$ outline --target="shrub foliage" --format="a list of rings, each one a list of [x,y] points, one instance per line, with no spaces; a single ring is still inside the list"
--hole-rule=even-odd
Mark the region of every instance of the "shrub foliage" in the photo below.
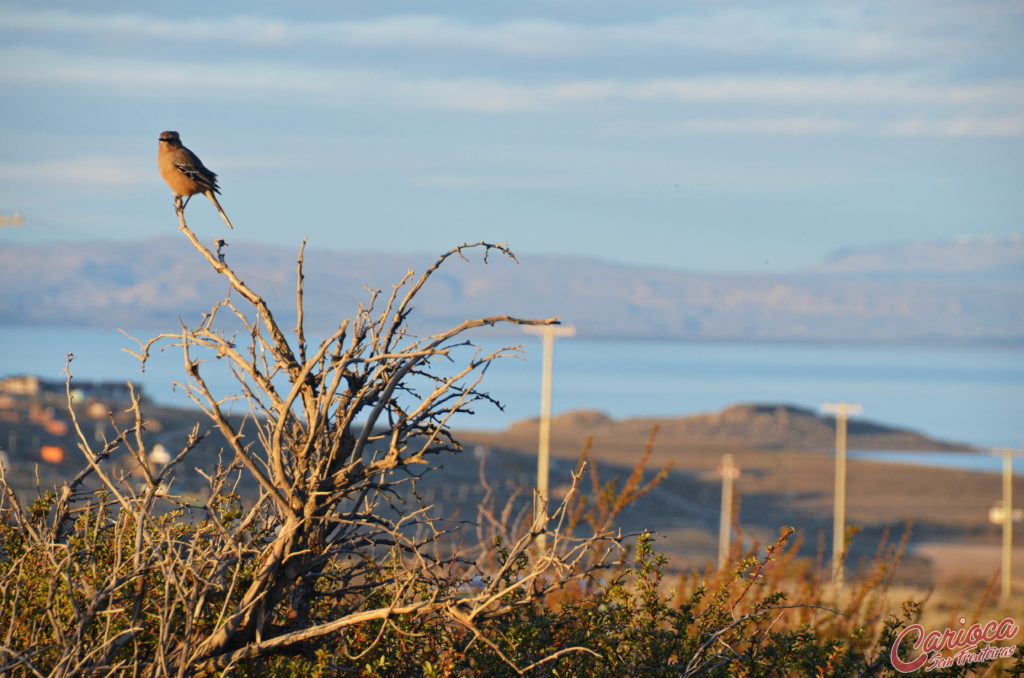
[[[512,257],[503,245],[480,243],[451,249],[418,277],[411,272],[386,294],[378,292],[319,343],[307,341],[303,313],[303,254],[297,256],[295,329],[285,330],[266,303],[228,264],[220,242],[210,249],[193,234],[178,206],[180,232],[231,290],[196,324],[140,342],[137,356],[145,367],[152,350],[180,350],[186,375],[181,385],[202,412],[202,419],[168,464],[152,465],[143,408],[136,397],[131,422],[99,446],[76,425],[84,467],[76,477],[26,503],[0,477],[0,673],[19,675],[117,675],[174,676],[234,673],[280,675],[750,675],[872,675],[889,671],[886,652],[897,629],[918,617],[921,607],[908,603],[901,618],[884,615],[889,551],[839,598],[828,598],[815,569],[798,564],[789,530],[771,547],[737,555],[727,570],[696,573],[670,588],[649,534],[630,539],[613,530],[616,516],[664,476],[645,472],[646,457],[622,486],[603,482],[583,455],[568,493],[557,507],[520,495],[501,501],[488,489],[473,521],[457,521],[442,515],[416,492],[422,474],[438,470],[437,456],[461,450],[448,425],[451,416],[492,398],[478,388],[489,365],[514,348],[454,359],[466,333],[484,325],[557,323],[498,316],[467,321],[439,334],[417,337],[407,325],[417,295],[441,266],[472,251]],[[200,470],[206,487],[202,497],[175,494],[174,481],[197,446],[217,439],[223,450],[222,462]],[[230,369],[238,389],[216,394],[207,381],[209,369]],[[580,480],[590,472],[592,490],[584,494]]]

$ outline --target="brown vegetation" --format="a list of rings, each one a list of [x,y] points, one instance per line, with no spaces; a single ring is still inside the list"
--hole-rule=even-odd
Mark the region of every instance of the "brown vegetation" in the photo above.
[[[498,315],[465,322],[434,336],[416,337],[405,324],[420,290],[443,264],[475,249],[512,256],[504,246],[484,243],[456,247],[416,278],[411,272],[386,294],[377,293],[319,343],[306,340],[303,304],[303,253],[297,257],[294,340],[265,303],[226,262],[222,241],[210,250],[190,230],[179,206],[179,230],[231,290],[200,322],[140,343],[137,356],[144,366],[152,350],[180,350],[186,378],[181,385],[205,415],[166,463],[152,464],[146,417],[138,397],[133,397],[127,422],[111,416],[112,435],[97,444],[83,431],[71,402],[72,379],[68,374],[68,409],[86,465],[74,478],[25,506],[0,476],[0,672],[24,675],[205,675],[231,672],[279,675],[687,675],[871,675],[883,672],[894,631],[920,614],[915,604],[890,617],[883,599],[899,547],[882,552],[872,569],[844,591],[829,592],[820,579],[820,568],[797,562],[790,529],[766,549],[738,550],[727,568],[695,575],[666,592],[663,557],[654,554],[651,537],[641,534],[628,561],[629,543],[612,525],[629,505],[654,491],[665,475],[646,473],[651,443],[629,477],[604,481],[591,464],[589,494],[581,490],[587,457],[580,460],[557,508],[515,493],[499,502],[482,474],[484,494],[470,523],[443,515],[419,493],[420,478],[438,468],[439,455],[461,451],[447,424],[452,415],[493,399],[478,388],[489,365],[512,349],[455,360],[467,331],[490,324],[548,324]],[[175,481],[202,440],[217,438],[225,451],[221,463],[196,470],[206,481],[203,497],[175,494]],[[233,372],[239,392],[213,393],[204,376],[216,366]],[[237,490],[248,482],[256,497],[245,501]]]

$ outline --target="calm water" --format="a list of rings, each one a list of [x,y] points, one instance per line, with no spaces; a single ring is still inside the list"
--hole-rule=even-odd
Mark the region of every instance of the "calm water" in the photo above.
[[[734,343],[677,343],[642,341],[585,340],[577,339],[558,340],[555,351],[554,412],[585,408],[604,411],[617,418],[647,415],[677,415],[713,411],[738,402],[783,402],[814,408],[826,401],[845,401],[863,404],[866,418],[980,446],[1024,447],[1024,349],[956,348]],[[157,357],[142,375],[134,359],[118,349],[132,344],[115,331],[72,329],[0,328],[0,374],[33,373],[59,380],[67,351],[75,353],[74,374],[81,379],[135,380],[155,400],[169,404],[185,404],[184,395],[174,392],[168,384],[182,375],[182,355],[172,352]],[[457,426],[485,429],[501,428],[513,421],[537,415],[539,394],[540,340],[523,336],[526,358],[496,363],[486,377],[485,388],[506,405],[505,413],[481,404],[477,416],[455,422]],[[231,385],[228,377],[210,375],[207,380],[223,394]],[[497,341],[481,341],[483,348],[497,347]]]
[[[978,453],[920,452],[863,451],[850,451],[849,458],[888,463],[946,468],[993,474],[1002,474],[1004,466],[1002,455]],[[1024,474],[1024,457],[1016,456],[1012,463],[1014,475]]]

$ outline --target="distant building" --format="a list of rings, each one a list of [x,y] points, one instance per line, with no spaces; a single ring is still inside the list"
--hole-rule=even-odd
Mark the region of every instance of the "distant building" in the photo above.
[[[0,395],[45,399],[57,397],[63,399],[66,387],[63,381],[47,380],[31,375],[17,375],[0,379]],[[86,400],[97,400],[122,403],[131,402],[131,392],[127,384],[118,382],[97,382],[74,380],[72,384],[72,396],[79,402]],[[141,387],[136,387],[136,393],[142,398]]]
[[[45,462],[51,464],[59,464],[63,462],[64,458],[64,451],[61,446],[53,445],[42,445],[39,450],[40,458]]]
[[[0,381],[0,393],[11,395],[28,396],[36,396],[41,394],[43,387],[43,383],[37,376],[14,376],[5,378]]]
[[[86,411],[87,416],[93,419],[99,420],[103,420],[108,417],[109,409],[106,405],[100,402],[92,402],[87,406]]]
[[[157,442],[152,448],[148,456],[148,461],[152,464],[163,466],[170,462],[172,458],[169,452],[165,446]]]

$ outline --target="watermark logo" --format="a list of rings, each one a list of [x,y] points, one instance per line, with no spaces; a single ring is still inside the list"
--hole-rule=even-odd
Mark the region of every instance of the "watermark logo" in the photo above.
[[[921,624],[913,624],[906,627],[897,635],[890,651],[890,658],[893,668],[902,673],[909,673],[919,670],[930,671],[974,664],[1014,656],[1017,648],[1012,644],[1000,646],[996,643],[1011,641],[1020,633],[1020,628],[1011,617],[1000,620],[993,620],[984,624],[976,623],[966,628],[966,618],[959,618],[961,628],[927,632]]]

